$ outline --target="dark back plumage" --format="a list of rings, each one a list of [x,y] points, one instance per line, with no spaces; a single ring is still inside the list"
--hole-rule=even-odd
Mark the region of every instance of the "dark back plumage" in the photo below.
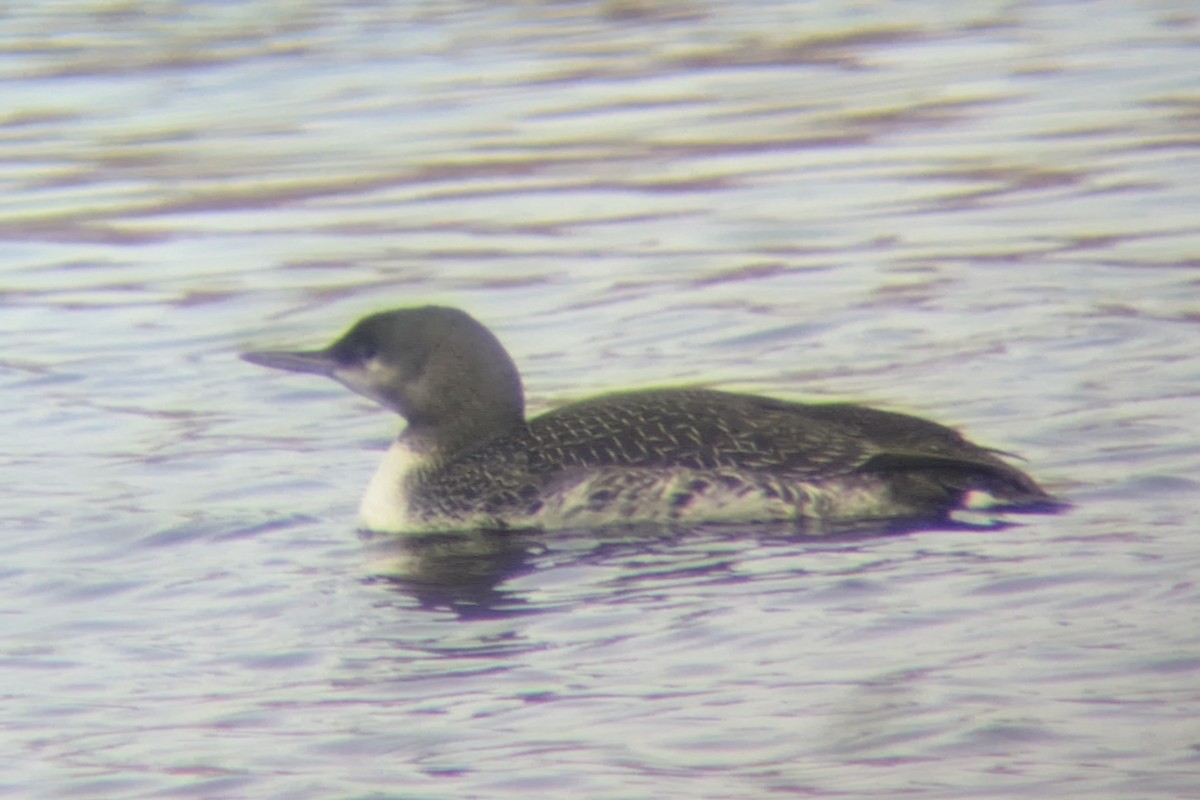
[[[1035,482],[988,450],[971,443],[950,428],[915,417],[848,404],[807,405],[758,396],[694,389],[640,391],[606,395],[565,406],[534,418],[521,429],[487,443],[425,476],[426,496],[456,499],[497,509],[535,501],[545,484],[571,469],[624,468],[672,469],[766,475],[777,481],[817,484],[855,474],[883,476],[910,491],[916,504],[951,507],[970,489],[985,489],[1010,503],[1036,505],[1052,499]]]

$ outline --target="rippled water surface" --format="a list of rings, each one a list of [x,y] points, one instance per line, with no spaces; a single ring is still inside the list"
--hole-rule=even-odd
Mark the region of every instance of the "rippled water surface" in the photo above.
[[[529,2],[90,2],[14,3],[0,14],[0,372],[1,476],[0,797],[391,797],[1200,797],[1200,486],[1200,16],[1191,3]],[[399,541],[355,534],[356,501],[397,423],[335,385],[257,370],[235,358],[247,347],[321,345],[365,312],[428,301],[464,306],[498,332],[522,368],[533,410],[612,388],[699,383],[800,398],[846,398],[936,418],[1027,459],[1025,466],[1075,508],[1002,528],[824,539],[759,528]]]

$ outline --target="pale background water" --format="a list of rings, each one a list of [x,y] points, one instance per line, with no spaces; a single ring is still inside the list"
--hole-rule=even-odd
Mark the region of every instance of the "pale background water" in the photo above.
[[[59,2],[5,4],[0,13],[0,421],[3,425],[0,585],[0,796],[26,798],[889,797],[1200,798],[1200,224],[1200,12],[1193,2],[348,2]],[[533,410],[615,387],[703,383],[797,398],[859,400],[960,425],[977,441],[1023,454],[1032,473],[1076,504],[1072,512],[999,529],[820,540],[763,530],[704,530],[667,537],[579,534],[420,552],[354,533],[356,500],[397,423],[333,384],[254,369],[235,357],[245,347],[322,345],[366,311],[433,301],[465,306],[501,335],[523,370]]]

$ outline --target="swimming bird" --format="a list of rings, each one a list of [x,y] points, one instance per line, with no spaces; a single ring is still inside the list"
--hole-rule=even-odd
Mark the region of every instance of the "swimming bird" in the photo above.
[[[1018,510],[1046,510],[1058,502],[1025,473],[949,428],[920,418],[847,403],[805,404],[762,396],[692,388],[638,390],[604,394],[527,419],[521,378],[514,362],[493,333],[462,310],[429,306],[386,311],[365,317],[327,348],[311,352],[265,351],[244,353],[244,360],[261,366],[328,376],[407,420],[369,484],[360,507],[361,524],[368,530],[411,533],[479,529],[579,529],[638,523],[685,525],[704,522],[793,521],[819,525],[879,520],[944,519],[974,492],[985,492],[998,504]]]

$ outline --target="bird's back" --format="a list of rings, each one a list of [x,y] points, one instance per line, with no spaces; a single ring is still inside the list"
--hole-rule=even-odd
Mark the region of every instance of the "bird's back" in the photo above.
[[[709,513],[727,517],[748,492],[747,512],[774,519],[792,517],[932,516],[949,512],[973,489],[984,490],[1003,503],[1032,506],[1053,501],[1029,476],[945,426],[914,417],[848,404],[800,404],[763,397],[705,390],[653,390],[606,395],[563,407],[534,418],[523,427],[477,447],[425,476],[421,492],[428,507],[442,514],[469,508],[495,515],[536,515],[550,500],[562,505],[579,501],[623,515],[639,516],[639,507],[696,521]],[[581,500],[563,501],[552,493],[574,492]]]

